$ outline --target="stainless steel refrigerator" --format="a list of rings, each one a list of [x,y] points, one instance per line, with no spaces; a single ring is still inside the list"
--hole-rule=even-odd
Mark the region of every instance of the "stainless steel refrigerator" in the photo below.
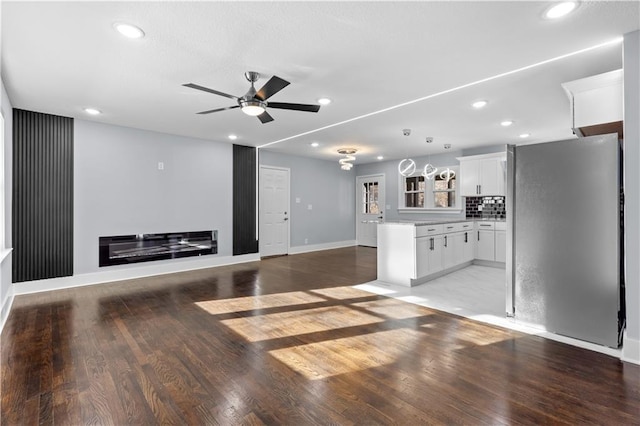
[[[517,321],[539,326],[551,332],[611,347],[618,347],[620,332],[624,322],[624,289],[622,279],[621,154],[617,133],[546,143],[507,147],[507,314],[515,317]]]

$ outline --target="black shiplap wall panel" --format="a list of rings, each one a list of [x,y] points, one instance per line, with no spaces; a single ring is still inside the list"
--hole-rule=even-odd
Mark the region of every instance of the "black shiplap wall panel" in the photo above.
[[[258,244],[256,230],[256,196],[257,192],[256,177],[256,148],[237,145],[233,145],[233,255],[249,254],[258,252]]]
[[[13,239],[13,282],[19,282],[73,275],[73,119],[18,109],[13,109],[13,223],[12,227]]]

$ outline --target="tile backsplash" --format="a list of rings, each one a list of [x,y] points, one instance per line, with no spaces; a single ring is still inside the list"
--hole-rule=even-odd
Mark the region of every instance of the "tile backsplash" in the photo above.
[[[465,204],[466,218],[471,219],[506,219],[506,213],[505,196],[479,196],[477,197],[465,197],[466,199]]]

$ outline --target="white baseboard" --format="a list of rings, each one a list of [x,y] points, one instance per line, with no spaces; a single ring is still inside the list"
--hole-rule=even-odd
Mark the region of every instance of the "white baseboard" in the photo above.
[[[626,329],[623,334],[623,341],[622,354],[620,358],[623,361],[640,365],[640,340],[632,339],[628,337]]]
[[[10,312],[14,298],[14,290],[15,286],[11,283],[0,308],[0,334],[3,329]]]
[[[329,243],[297,246],[289,248],[289,255],[298,254],[319,251],[333,249],[355,246],[357,241],[353,240],[348,240],[346,241],[342,241]]]
[[[93,273],[81,274],[65,277],[24,282],[14,284],[14,295],[20,295],[97,284],[167,274],[234,264],[256,261],[261,260],[258,253],[245,255],[216,257],[203,256],[193,260],[171,263],[160,263],[152,265],[102,271]]]

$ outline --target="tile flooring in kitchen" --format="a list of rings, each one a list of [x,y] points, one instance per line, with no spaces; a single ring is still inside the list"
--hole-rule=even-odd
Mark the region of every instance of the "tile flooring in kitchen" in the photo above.
[[[506,282],[505,269],[476,265],[472,265],[415,287],[404,287],[380,281],[374,281],[354,286],[359,289],[439,310],[487,323],[531,334],[537,335],[576,346],[619,357],[621,350],[606,347],[559,335],[517,321],[513,318],[506,317]]]

